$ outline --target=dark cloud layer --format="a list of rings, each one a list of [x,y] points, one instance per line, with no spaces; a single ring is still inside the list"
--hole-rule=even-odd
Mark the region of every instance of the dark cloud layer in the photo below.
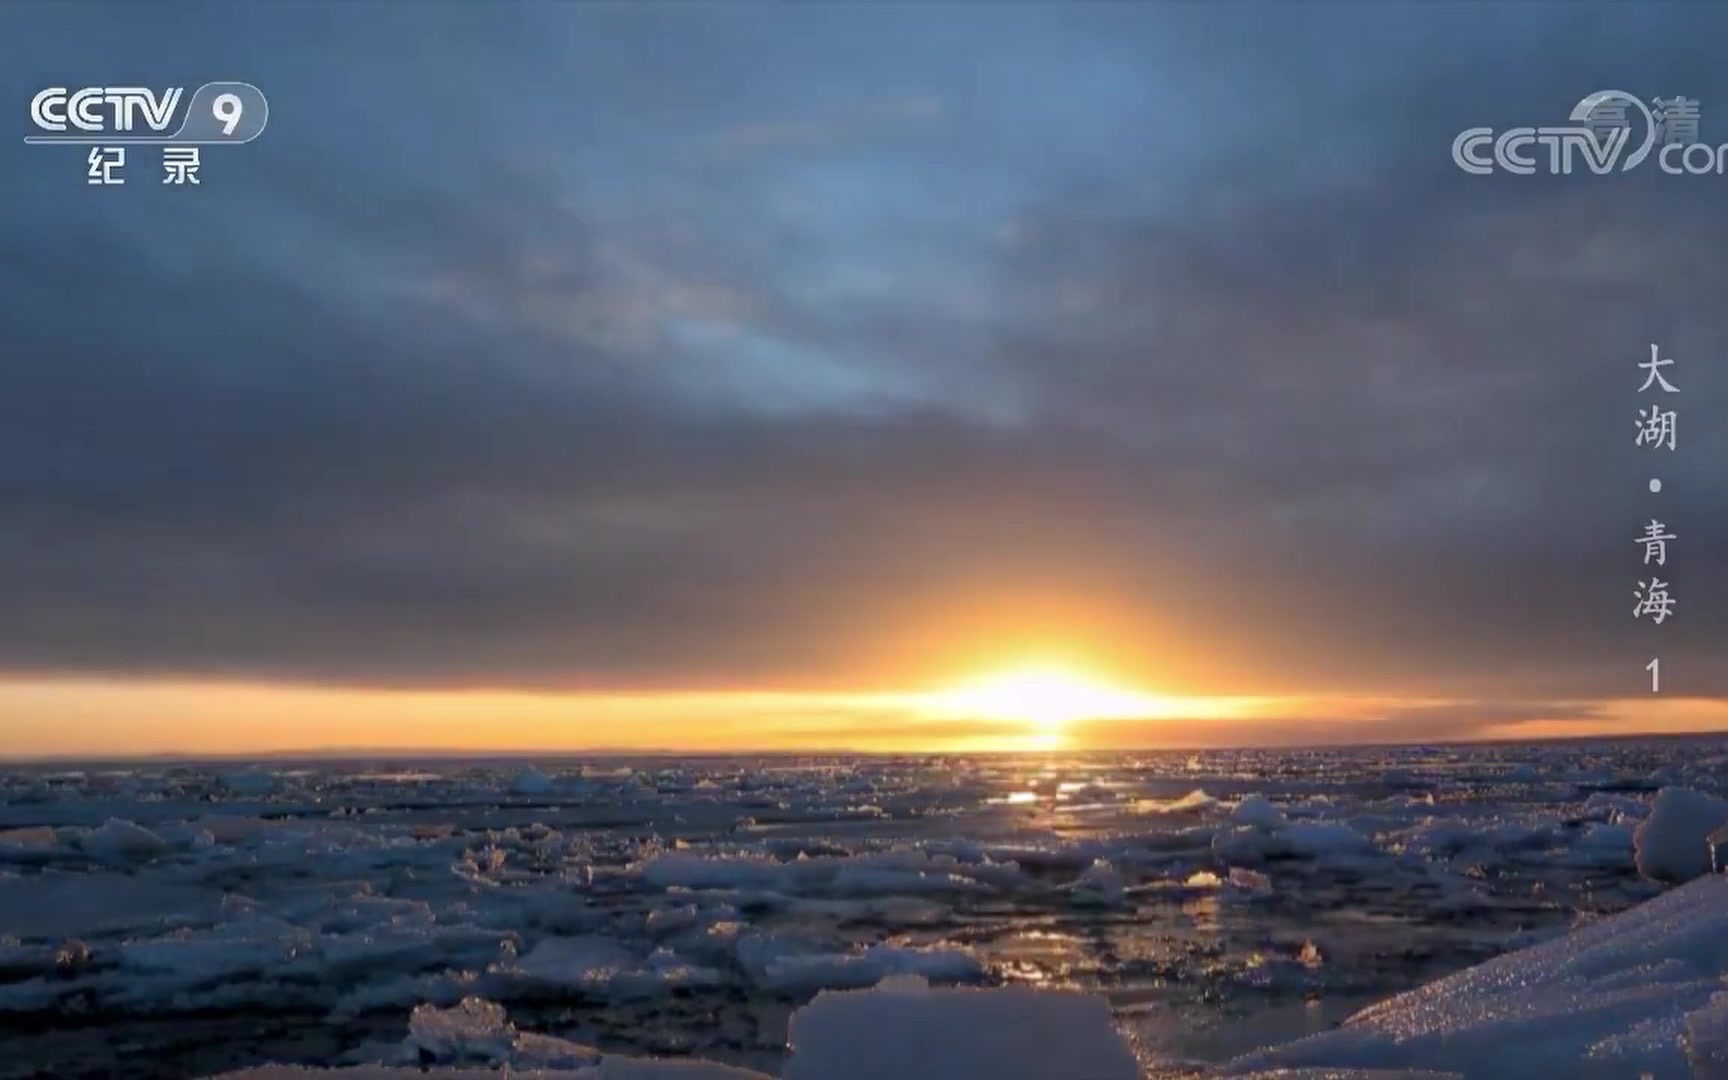
[[[1070,612],[1091,612],[1108,649],[1197,692],[1360,689],[1576,699],[1635,692],[1658,636],[1677,692],[1721,695],[1726,512],[1715,488],[1728,433],[1728,177],[1465,177],[1448,160],[1460,127],[1556,122],[1583,93],[1606,86],[1702,99],[1705,134],[1728,142],[1728,81],[1711,51],[1728,19],[1705,5],[965,8],[543,7],[209,9],[211,32],[191,40],[126,7],[16,6],[4,90],[17,103],[47,80],[252,78],[272,96],[272,126],[256,145],[209,152],[203,190],[85,188],[76,151],[6,148],[0,252],[0,666],[15,672],[221,673],[394,685],[813,685],[941,666],[967,605],[1053,638]],[[1660,463],[1632,445],[1638,369],[1652,339],[1680,358],[1681,450]],[[1681,535],[1668,570],[1682,613],[1658,635],[1631,617],[1640,526],[1656,512]],[[1479,714],[1387,718],[1387,727],[1460,730],[1486,722]]]

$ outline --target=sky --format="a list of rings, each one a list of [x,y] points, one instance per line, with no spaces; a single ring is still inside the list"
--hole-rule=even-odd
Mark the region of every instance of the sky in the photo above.
[[[1728,12],[1705,4],[836,3],[72,5],[14,1],[0,13],[0,90],[22,135],[41,86],[255,84],[270,98],[269,128],[248,146],[206,148],[198,189],[157,184],[153,156],[135,155],[125,187],[86,186],[82,150],[7,142],[0,169],[0,756],[263,752],[321,748],[1018,749],[1507,738],[1728,728],[1724,457],[1728,449],[1728,176],[1463,174],[1449,154],[1462,128],[1557,124],[1594,89],[1699,100],[1703,141],[1728,143]],[[1641,362],[1654,341],[1676,361],[1678,440],[1672,453],[1635,446]],[[1634,616],[1644,526],[1657,517],[1677,536],[1660,571],[1678,602],[1664,626]],[[1027,671],[1063,671],[1048,709],[972,693]]]

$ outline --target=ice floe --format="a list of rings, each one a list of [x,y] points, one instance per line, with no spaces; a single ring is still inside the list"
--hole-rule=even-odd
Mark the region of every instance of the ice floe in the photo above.
[[[1131,1048],[1116,1030],[1107,1003],[1098,996],[1019,988],[986,991],[932,989],[916,977],[898,978],[867,992],[821,995],[793,1017],[789,1035],[793,1050],[783,1080],[944,1080],[967,1077],[1025,1080],[1137,1080],[1141,1072]]]
[[[1710,872],[1712,859],[1709,837],[1728,820],[1728,802],[1684,787],[1664,787],[1657,795],[1649,816],[1639,823],[1634,834],[1637,868],[1645,877],[1668,882],[1684,882]]]

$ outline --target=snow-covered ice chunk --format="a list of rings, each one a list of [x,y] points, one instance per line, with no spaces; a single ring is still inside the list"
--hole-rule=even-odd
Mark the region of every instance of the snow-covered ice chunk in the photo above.
[[[920,978],[897,978],[871,991],[823,994],[792,1016],[789,1039],[793,1052],[783,1075],[785,1080],[947,1080],[972,1077],[1023,1080],[1136,1080],[1140,1072],[1131,1048],[1114,1027],[1108,1003],[1094,995],[1019,987],[992,989],[930,989]]]
[[[1334,1030],[1250,1054],[1229,1064],[1227,1076],[1280,1067],[1427,1068],[1486,1078],[1515,1077],[1534,1072],[1584,1078],[1717,1076],[1716,1071],[1693,1071],[1693,1061],[1717,1052],[1718,999],[1728,968],[1728,877],[1711,875],[1555,940],[1505,955],[1365,1009]]]
[[[1711,849],[1707,838],[1728,820],[1728,803],[1697,791],[1681,787],[1665,787],[1659,791],[1650,814],[1637,828],[1634,836],[1638,871],[1647,878],[1661,881],[1684,882],[1711,872]]]
[[[584,1070],[566,1075],[582,1076],[592,1075],[585,1070],[600,1063],[602,1054],[590,1047],[547,1035],[518,1031],[501,1005],[470,995],[448,1009],[425,1003],[414,1008],[409,1021],[409,1033],[400,1050],[402,1059],[419,1064],[479,1064],[503,1066],[508,1070],[531,1069]]]
[[[1243,797],[1231,811],[1231,820],[1238,824],[1270,829],[1279,827],[1286,822],[1285,815],[1264,796],[1259,794],[1250,794]]]
[[[146,861],[167,852],[168,844],[157,834],[126,819],[110,818],[101,826],[81,836],[77,842],[79,849],[95,858],[113,862]]]
[[[430,1005],[418,1005],[410,1015],[407,1046],[426,1054],[431,1061],[446,1062],[482,1061],[487,1062],[506,1060],[515,1041],[516,1032],[502,1005],[475,997],[467,997],[453,1008],[443,1009]]]
[[[1372,840],[1345,824],[1333,822],[1302,822],[1269,829],[1256,826],[1238,826],[1218,830],[1213,841],[1214,854],[1227,863],[1251,863],[1274,859],[1323,859],[1333,857],[1355,857],[1373,853],[1375,849]]]

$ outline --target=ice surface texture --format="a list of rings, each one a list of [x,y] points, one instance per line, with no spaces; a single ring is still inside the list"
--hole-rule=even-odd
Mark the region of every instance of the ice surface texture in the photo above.
[[[25,1062],[55,1077],[180,1078],[273,1061],[585,1068],[611,1058],[705,1058],[775,1076],[790,1066],[788,1018],[825,991],[866,989],[896,976],[928,979],[933,998],[959,988],[1064,986],[1101,994],[1141,1058],[1199,1071],[1338,1023],[1364,1006],[1638,903],[1707,864],[1728,742],[1653,740],[1525,746],[1035,756],[267,763],[0,768],[0,1062]],[[1673,1021],[1697,1047],[1723,1045],[1715,1015],[1694,1008]],[[455,1033],[466,999],[495,1004],[510,1027]]]
[[[1505,955],[1364,1010],[1335,1030],[1242,1056],[1219,1071],[1224,1076],[1318,1080],[1455,1076],[1493,1080],[1540,1074],[1570,1077],[1719,1078],[1728,1073],[1728,876],[1711,875],[1558,939]],[[784,1080],[950,1080],[983,1076],[1001,1080],[1136,1080],[1143,1070],[1102,997],[1018,987],[987,990],[933,989],[919,976],[895,975],[869,991],[821,994],[793,1015]],[[451,1010],[415,1009],[407,1044],[431,1063],[471,1060],[527,1065],[562,1055],[585,1078],[652,1075],[673,1065],[617,1060],[557,1039],[526,1043],[496,1004],[469,999]],[[691,1062],[689,1077],[735,1078],[759,1075]]]

